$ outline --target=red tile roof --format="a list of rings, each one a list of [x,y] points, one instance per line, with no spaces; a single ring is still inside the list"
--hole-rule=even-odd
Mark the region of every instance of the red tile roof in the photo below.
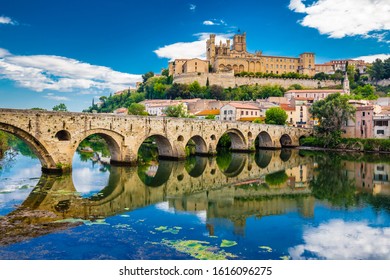
[[[203,116],[214,115],[218,115],[220,114],[220,110],[219,109],[215,109],[213,110],[204,110],[199,112],[194,115],[199,116]]]

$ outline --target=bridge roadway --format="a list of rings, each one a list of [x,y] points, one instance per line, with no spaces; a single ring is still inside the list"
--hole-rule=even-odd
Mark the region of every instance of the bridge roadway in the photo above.
[[[63,223],[52,223],[70,218],[74,219],[91,220],[102,219],[138,208],[159,203],[165,203],[178,211],[206,211],[207,220],[217,217],[231,220],[237,227],[242,227],[247,217],[255,215],[259,217],[283,213],[290,210],[298,210],[303,216],[312,216],[314,203],[308,185],[311,177],[313,165],[311,158],[298,156],[296,150],[284,151],[270,151],[264,151],[257,157],[253,154],[234,154],[230,164],[223,169],[218,168],[215,158],[210,159],[198,156],[198,161],[194,164],[186,167],[185,162],[178,162],[168,161],[161,163],[154,177],[144,178],[145,171],[135,167],[111,167],[108,186],[100,191],[97,195],[87,198],[82,198],[75,187],[70,174],[60,176],[50,175],[43,175],[37,186],[19,208],[6,216],[0,219],[0,244],[4,244],[16,242],[21,239],[38,236],[50,232],[64,229]],[[266,184],[266,175],[274,173],[279,171],[285,171],[289,179],[277,185]],[[76,226],[69,223],[69,227]]]
[[[137,162],[137,154],[140,146],[148,137],[154,137],[161,158],[182,159],[186,157],[185,146],[191,139],[196,144],[196,154],[206,154],[211,155],[216,154],[216,150],[219,139],[226,132],[232,139],[232,149],[236,151],[255,151],[255,138],[259,139],[259,147],[276,149],[283,147],[299,146],[299,138],[308,136],[312,130],[293,127],[239,122],[204,120],[177,118],[133,116],[122,116],[110,114],[99,114],[6,109],[0,109],[0,130],[13,134],[24,140],[35,152],[41,162],[43,171],[48,173],[52,172],[61,173],[70,171],[74,154],[80,143],[87,137],[94,134],[99,135],[105,139],[110,149],[112,164],[131,165]]]

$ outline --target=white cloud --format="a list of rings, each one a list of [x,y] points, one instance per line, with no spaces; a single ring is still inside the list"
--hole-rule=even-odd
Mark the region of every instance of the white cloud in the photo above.
[[[35,91],[39,92],[47,90],[67,92],[87,90],[92,90],[96,95],[96,92],[109,92],[116,91],[135,86],[135,83],[142,80],[141,75],[129,74],[115,71],[107,67],[88,64],[74,59],[59,56],[47,55],[41,55],[21,56],[13,55],[4,49],[0,49],[0,78],[16,81],[17,85]]]
[[[301,0],[291,0],[289,6],[288,6],[290,10],[292,10],[299,13],[304,13],[306,8],[304,4],[303,4]]]
[[[70,99],[64,96],[60,96],[56,95],[53,93],[48,93],[48,94],[44,96],[46,98],[51,100],[62,101],[67,101]]]
[[[354,58],[356,60],[363,60],[367,62],[371,62],[370,63],[374,61],[378,58],[379,59],[384,60],[388,58],[390,58],[390,53],[388,54],[378,54],[374,55],[362,56]]]
[[[197,37],[197,41],[187,42],[179,42],[164,46],[154,51],[160,58],[167,58],[170,60],[179,59],[183,59],[196,58],[205,59],[206,55],[206,42],[209,37],[210,33],[199,33],[193,35]],[[231,38],[232,34],[216,34],[216,44],[220,41],[224,41],[227,39]]]
[[[203,25],[215,25],[215,23],[213,21],[207,20],[203,22]]]
[[[191,11],[195,11],[197,6],[194,4],[189,4],[189,8]]]
[[[223,20],[214,19],[212,20],[207,20],[203,21],[203,25],[210,25],[208,26],[217,25],[222,25],[226,26],[227,25],[225,21]]]
[[[2,58],[9,55],[11,54],[9,53],[8,50],[0,48],[0,58]]]
[[[390,259],[390,227],[382,228],[371,227],[365,222],[346,222],[342,220],[333,220],[323,224],[316,228],[308,228],[304,233],[303,239],[305,243],[294,247],[288,250],[290,255],[293,259],[303,259],[310,258],[305,253],[320,259],[342,260],[350,260],[361,259],[365,260],[372,259],[382,259],[380,260]]]
[[[17,22],[8,17],[2,16],[0,16],[0,24],[5,24],[16,25],[17,23]]]
[[[342,38],[348,36],[352,36],[377,37],[376,32],[390,30],[390,4],[389,0],[346,0],[342,1],[336,0],[318,0],[308,7],[300,0],[291,0],[289,6],[290,9],[296,12],[306,14],[303,19],[298,22],[303,26],[310,27],[317,29],[322,34],[328,35],[331,38]],[[387,41],[382,38],[382,41]]]

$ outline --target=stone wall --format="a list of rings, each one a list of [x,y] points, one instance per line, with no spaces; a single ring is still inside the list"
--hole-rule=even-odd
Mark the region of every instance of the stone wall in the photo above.
[[[279,85],[286,88],[294,84],[299,84],[306,88],[318,88],[319,84],[322,87],[333,87],[338,85],[342,85],[340,81],[328,80],[322,80],[324,81],[309,79],[294,79],[272,78],[263,78],[241,77],[235,77],[233,73],[191,73],[176,75],[174,77],[174,82],[176,83],[189,84],[197,80],[201,86],[205,86],[209,78],[209,85],[217,85],[221,86],[225,88],[246,85],[266,85],[270,84],[275,85]]]

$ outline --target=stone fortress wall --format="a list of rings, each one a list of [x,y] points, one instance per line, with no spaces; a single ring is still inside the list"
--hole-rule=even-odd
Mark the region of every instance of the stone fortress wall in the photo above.
[[[268,78],[240,77],[235,77],[231,71],[230,73],[186,73],[175,75],[173,81],[174,83],[189,84],[193,83],[194,81],[198,81],[201,86],[206,86],[208,78],[210,85],[217,85],[221,86],[225,88],[232,87],[232,88],[244,85],[266,85],[270,84],[275,85],[279,85],[286,88],[294,84],[299,84],[306,88],[333,87],[341,85],[341,81],[329,80],[299,79]]]

